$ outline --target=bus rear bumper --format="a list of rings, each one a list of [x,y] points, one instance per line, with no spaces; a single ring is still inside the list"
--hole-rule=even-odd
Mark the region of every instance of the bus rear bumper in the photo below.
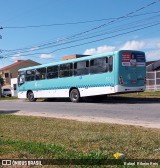
[[[120,85],[116,85],[115,88],[115,93],[122,92],[140,92],[145,91],[145,86],[131,87],[124,86]]]

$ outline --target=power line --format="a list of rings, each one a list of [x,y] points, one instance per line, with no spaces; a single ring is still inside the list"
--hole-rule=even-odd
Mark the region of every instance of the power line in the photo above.
[[[53,42],[46,43],[39,45],[35,45],[31,47],[24,48],[11,50],[1,50],[4,52],[15,52],[15,53],[19,52],[23,53],[21,52],[31,52],[31,48],[33,48],[34,52],[35,50],[39,50],[42,48],[40,47],[47,46],[53,44],[57,44],[59,43],[64,44],[60,42],[62,42],[70,39],[78,38],[78,36],[75,37],[70,36],[70,37],[68,37],[58,40],[60,41],[55,40],[57,41],[51,41]],[[144,15],[152,14],[157,13],[159,13],[160,11],[156,11],[154,12],[150,13],[152,12],[139,14],[137,15],[138,14],[130,16],[129,16],[124,19],[126,19],[132,17],[130,18],[138,17]],[[116,23],[121,21],[116,21],[118,22],[113,22]],[[69,38],[71,37],[72,37],[73,38]],[[155,17],[154,15],[153,17]],[[124,21],[123,19],[122,21]]]
[[[126,25],[124,24],[118,28],[116,25],[116,29],[112,28],[111,27],[111,31],[107,32],[109,31],[106,31],[103,33],[91,36],[84,36],[84,38],[78,38],[78,40],[74,40],[58,44],[54,43],[55,42],[48,44],[50,45],[44,45],[40,48],[37,48],[36,51],[39,50],[45,49],[53,47],[55,47],[68,44],[78,42],[76,41],[80,41],[92,38],[98,37],[100,36],[114,33],[127,30],[139,27],[148,25],[153,24],[153,22],[146,23],[143,21],[147,21],[147,22],[151,20],[152,22],[154,18],[158,19],[158,18],[160,15],[154,15],[156,16],[149,17],[142,20],[139,20],[135,22],[132,21],[131,23],[127,23]],[[32,52],[27,50],[23,50],[25,51],[19,51],[18,55],[19,54],[22,54],[28,52]],[[7,54],[7,55],[11,54],[9,55],[17,54],[17,52],[11,52]],[[140,23],[138,26],[137,23]],[[129,26],[130,25],[132,26]]]
[[[102,19],[91,20],[85,21],[74,22],[62,23],[53,23],[51,24],[37,25],[21,26],[4,26],[0,28],[1,29],[19,29],[32,28],[36,28],[47,27],[58,26],[71,25],[84,24],[88,23],[97,22],[116,19],[118,18],[104,18]],[[157,12],[154,12],[150,13],[152,12],[136,15],[133,16],[140,16],[150,14],[156,13],[160,12],[160,11],[155,11]],[[133,17],[132,15],[130,16],[126,16],[129,17]]]
[[[36,53],[23,55],[23,57],[26,56],[36,55],[45,54],[49,54],[53,53],[57,51],[71,48],[80,46],[92,43],[101,41],[112,38],[120,36],[134,32],[142,30],[148,28],[153,27],[159,25],[160,25],[160,21],[159,23],[157,23],[147,26],[143,26],[145,27],[140,28],[125,32],[114,35],[107,37],[91,41],[83,43],[78,44],[65,47],[59,48],[50,52],[46,53]],[[11,57],[13,56],[8,56],[8,58]]]
[[[124,18],[128,17],[128,16],[140,11],[146,8],[159,2],[160,0],[156,0],[158,1],[155,1],[151,3],[147,4],[147,5],[137,9],[136,10],[129,13],[123,16],[116,18],[113,20],[107,23],[105,23],[90,29],[76,34],[70,37],[73,37],[88,33],[88,32],[93,31],[97,29],[101,28],[107,25],[107,24],[111,24],[117,21],[118,20],[120,20]]]
[[[88,42],[75,45],[74,45],[67,47],[57,49],[48,53],[39,53],[42,54],[50,54],[60,50],[68,49],[71,48],[84,45],[96,42],[105,40],[111,38],[112,38],[123,35],[134,32],[145,29],[151,27],[155,26],[160,25],[160,22],[149,26],[146,26],[142,28],[137,29],[123,33],[119,34],[104,38],[92,41]]]
[[[66,38],[65,39],[66,40],[68,40],[82,35],[90,32],[101,28],[107,25],[109,25],[113,23],[115,23],[120,20],[129,17],[135,13],[139,12],[139,11],[143,10],[148,7],[159,2],[160,0],[156,0],[158,1],[155,1],[144,6],[129,13],[125,15],[114,19],[107,23],[105,23],[101,25],[100,25],[88,30],[75,34]],[[23,51],[25,49],[32,49],[30,48],[25,48],[24,49],[17,49],[18,52],[18,50],[20,51],[21,50]],[[63,42],[61,41],[65,40],[63,39],[58,42]],[[8,50],[1,50],[6,52]],[[47,44],[42,44],[44,45],[48,45],[49,43]],[[16,51],[16,50],[12,50],[12,51]],[[50,43],[55,43],[53,42],[52,42]],[[64,43],[60,44],[62,45]],[[34,45],[33,47],[35,47]]]
[[[107,20],[111,20],[115,18],[109,18],[107,19],[101,19],[93,20],[83,21],[75,22],[61,23],[54,23],[50,24],[38,25],[22,26],[5,26],[2,28],[7,29],[18,29],[33,28],[48,27],[57,26],[72,25],[83,24],[87,23],[98,22]]]

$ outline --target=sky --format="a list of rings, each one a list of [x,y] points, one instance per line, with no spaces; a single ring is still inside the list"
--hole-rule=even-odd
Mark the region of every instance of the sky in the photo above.
[[[160,59],[160,0],[82,0],[13,0],[0,0],[1,11],[0,18],[0,68],[13,63],[17,60],[23,60],[30,59],[42,64],[60,61],[63,56],[78,54],[85,54],[90,55],[104,52],[120,50],[121,49],[145,51],[146,55],[147,61],[157,60]]]

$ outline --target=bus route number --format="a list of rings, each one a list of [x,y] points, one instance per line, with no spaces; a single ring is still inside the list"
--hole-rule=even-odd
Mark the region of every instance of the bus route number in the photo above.
[[[106,77],[106,82],[107,82],[111,81],[111,77]]]

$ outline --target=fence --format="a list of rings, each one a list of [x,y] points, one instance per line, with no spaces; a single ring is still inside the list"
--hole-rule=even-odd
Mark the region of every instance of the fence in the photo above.
[[[146,75],[146,90],[149,90],[160,91],[160,71],[153,71],[151,72],[147,72]]]

